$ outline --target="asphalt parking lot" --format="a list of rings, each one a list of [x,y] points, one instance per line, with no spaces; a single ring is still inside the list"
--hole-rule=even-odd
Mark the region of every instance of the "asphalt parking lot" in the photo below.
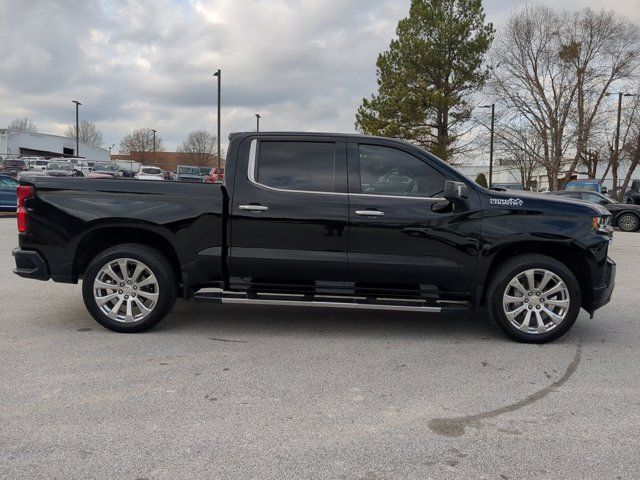
[[[13,275],[10,249],[17,245],[15,218],[0,219],[0,478],[236,479],[352,479],[357,480],[471,478],[504,479],[535,478],[640,478],[640,331],[638,266],[640,235],[616,232],[610,254],[619,265],[613,301],[590,320],[584,311],[570,333],[555,343],[542,346],[516,344],[504,337],[486,318],[476,313],[442,316],[421,314],[225,305],[178,302],[172,315],[151,332],[134,335],[115,334],[98,326],[84,309],[79,286],[24,280]]]

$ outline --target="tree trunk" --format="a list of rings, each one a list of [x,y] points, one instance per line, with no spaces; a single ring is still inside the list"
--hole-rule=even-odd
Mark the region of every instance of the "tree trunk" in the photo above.
[[[628,188],[629,183],[634,172],[640,161],[640,132],[638,132],[636,140],[636,145],[633,157],[630,165],[626,175],[619,195],[618,194],[619,200],[624,194]]]

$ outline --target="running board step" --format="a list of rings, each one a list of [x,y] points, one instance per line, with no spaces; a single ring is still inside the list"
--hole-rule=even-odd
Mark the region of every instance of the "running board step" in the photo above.
[[[333,308],[384,310],[422,312],[429,313],[439,313],[444,311],[463,310],[469,309],[466,302],[426,301],[422,299],[407,299],[360,297],[345,297],[321,295],[302,295],[233,292],[219,291],[199,291],[193,297],[195,301],[231,304],[257,304],[277,306],[299,306]]]

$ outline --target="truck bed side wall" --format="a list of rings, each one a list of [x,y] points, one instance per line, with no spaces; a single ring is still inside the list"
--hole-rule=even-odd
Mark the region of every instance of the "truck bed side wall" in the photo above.
[[[155,239],[173,250],[173,261],[179,276],[188,275],[189,283],[196,284],[212,280],[222,280],[223,224],[224,195],[219,184],[166,182],[148,182],[132,180],[68,179],[43,178],[35,180],[36,196],[26,202],[29,213],[29,230],[20,236],[20,248],[38,250],[48,259],[52,278],[59,281],[76,282],[80,272],[73,265],[84,252],[97,250],[113,238],[123,241],[138,242],[142,239]]]

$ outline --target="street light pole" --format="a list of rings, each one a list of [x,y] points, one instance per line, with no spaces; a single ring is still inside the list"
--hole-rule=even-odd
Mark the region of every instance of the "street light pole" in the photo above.
[[[484,105],[479,108],[490,108],[491,110],[490,138],[490,153],[489,174],[489,188],[492,189],[493,164],[494,146],[494,137],[495,115],[495,102],[490,105]]]
[[[221,69],[218,69],[213,75],[217,78],[218,82],[217,87],[218,87],[217,104],[217,167],[219,172],[221,168],[221,137],[220,139],[221,131]]]
[[[154,129],[152,129],[153,137],[153,148],[154,160],[155,162],[156,144],[156,130]]]
[[[258,113],[255,114],[257,123],[256,130],[258,132],[259,132],[260,122],[260,118],[261,118],[260,114],[256,114]]]
[[[82,105],[82,103],[76,100],[72,100],[72,103],[75,103],[76,107],[76,149],[75,156],[79,158],[79,105]]]

